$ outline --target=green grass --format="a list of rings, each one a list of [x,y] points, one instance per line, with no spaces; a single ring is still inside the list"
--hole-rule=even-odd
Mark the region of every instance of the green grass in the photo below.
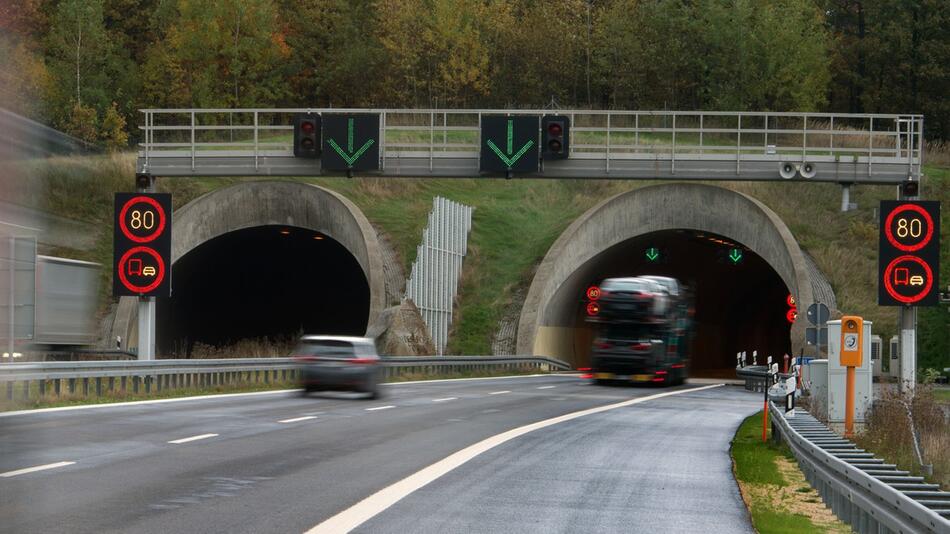
[[[762,415],[761,412],[744,420],[737,431],[731,445],[731,453],[735,464],[736,478],[744,482],[759,484],[770,484],[783,487],[787,484],[775,465],[775,459],[780,456],[792,458],[791,453],[787,446],[775,444],[770,438],[764,443],[761,436],[762,424]]]
[[[935,388],[933,392],[934,398],[939,402],[945,403],[950,402],[950,388]]]
[[[789,482],[777,467],[776,460],[783,458],[793,458],[787,446],[772,442],[770,433],[766,442],[761,441],[762,413],[760,412],[745,419],[735,434],[730,450],[733,460],[736,478],[740,483],[755,529],[762,534],[782,534],[821,533],[839,531],[850,532],[841,522],[831,525],[815,524],[805,513],[792,510],[807,510],[807,507],[795,508],[797,500],[803,503],[817,503],[813,489],[806,485],[798,487],[787,494],[780,494],[780,488],[788,488]]]

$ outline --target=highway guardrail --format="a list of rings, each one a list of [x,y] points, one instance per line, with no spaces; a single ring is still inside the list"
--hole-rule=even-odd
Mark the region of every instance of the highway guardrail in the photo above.
[[[58,396],[66,392],[72,395],[100,396],[105,392],[125,391],[149,393],[173,389],[245,384],[263,384],[296,381],[300,363],[292,358],[235,358],[231,359],[185,359],[100,361],[39,362],[0,364],[0,382],[6,383],[6,399],[11,401],[17,399],[28,400],[49,394]],[[382,359],[385,377],[424,376],[450,373],[511,372],[568,370],[572,367],[564,361],[543,357],[494,357],[447,356],[443,357],[395,357]]]
[[[924,478],[912,475],[859,448],[852,442],[838,435],[804,410],[796,409],[790,417],[785,416],[784,406],[777,406],[772,402],[770,410],[772,414],[773,434],[777,431],[794,453],[805,476],[838,518],[847,523],[858,533],[923,533],[950,534],[950,492],[940,491],[939,485],[925,483]]]

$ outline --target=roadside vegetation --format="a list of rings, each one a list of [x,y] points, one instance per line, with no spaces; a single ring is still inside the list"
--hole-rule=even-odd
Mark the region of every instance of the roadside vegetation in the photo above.
[[[737,431],[730,449],[733,461],[734,473],[744,501],[750,513],[754,528],[761,534],[851,533],[850,527],[838,520],[824,504],[818,494],[805,479],[790,450],[784,443],[776,444],[769,433],[767,442],[761,440],[762,412],[746,418]]]
[[[940,484],[944,490],[950,489],[950,408],[947,397],[947,390],[937,390],[931,385],[923,385],[918,387],[912,402],[908,403],[895,391],[886,389],[880,398],[875,399],[874,409],[864,431],[855,437],[855,442],[861,447],[876,454],[890,462],[897,464],[899,468],[927,478],[933,483]],[[924,464],[933,465],[932,475],[923,471],[916,450],[909,415],[913,413],[913,425],[919,437],[920,452]]]

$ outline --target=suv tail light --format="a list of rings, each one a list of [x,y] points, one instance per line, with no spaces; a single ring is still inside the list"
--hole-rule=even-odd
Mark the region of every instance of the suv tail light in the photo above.
[[[374,364],[378,362],[378,360],[373,358],[356,358],[348,360],[350,363],[357,364]]]

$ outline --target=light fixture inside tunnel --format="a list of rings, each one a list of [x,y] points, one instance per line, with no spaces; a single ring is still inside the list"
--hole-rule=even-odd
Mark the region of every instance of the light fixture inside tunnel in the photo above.
[[[281,229],[279,233],[282,235],[286,236],[290,234],[290,230],[288,229]]]
[[[317,234],[313,236],[314,241],[315,240],[323,240],[324,238],[324,236],[320,234]]]

